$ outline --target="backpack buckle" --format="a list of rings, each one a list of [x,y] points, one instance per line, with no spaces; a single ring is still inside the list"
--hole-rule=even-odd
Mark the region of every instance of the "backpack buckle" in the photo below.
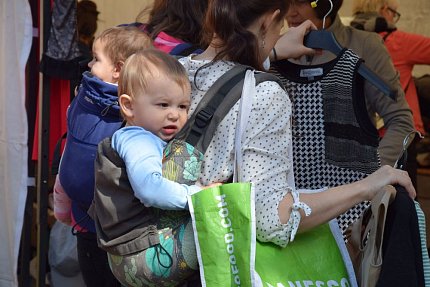
[[[195,124],[198,128],[202,128],[206,127],[208,123],[211,119],[213,116],[213,114],[203,109],[202,110],[198,112],[195,118]]]

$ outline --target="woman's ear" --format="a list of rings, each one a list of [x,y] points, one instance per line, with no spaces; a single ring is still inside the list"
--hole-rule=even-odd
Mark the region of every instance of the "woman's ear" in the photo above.
[[[266,31],[269,29],[270,25],[272,25],[275,21],[277,24],[279,13],[280,15],[280,10],[278,9],[274,11],[267,14],[264,20],[262,25],[262,29]]]
[[[132,97],[126,94],[121,94],[118,99],[119,104],[120,106],[121,112],[126,121],[127,120],[133,118],[134,114],[133,107],[133,101]]]

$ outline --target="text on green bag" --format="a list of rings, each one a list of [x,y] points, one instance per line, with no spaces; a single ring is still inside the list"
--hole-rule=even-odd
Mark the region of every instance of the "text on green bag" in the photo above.
[[[344,278],[343,277],[340,283],[335,280],[329,280],[328,282],[307,280],[299,281],[291,282],[293,281],[288,281],[288,285],[285,285],[281,283],[277,283],[276,285],[272,285],[266,282],[267,286],[268,287],[350,287],[350,285],[348,279]]]
[[[231,220],[228,216],[229,214],[227,206],[227,202],[225,200],[226,195],[222,194],[215,197],[219,202],[217,205],[218,208],[220,208],[218,213],[221,218],[221,225],[225,228],[230,231],[224,235],[224,240],[226,244],[226,249],[229,255],[229,260],[232,272],[234,276],[234,281],[237,286],[240,287],[241,282],[240,281],[239,271],[238,267],[236,263],[236,257],[234,254],[234,244],[233,246],[234,238],[233,229],[231,226]]]

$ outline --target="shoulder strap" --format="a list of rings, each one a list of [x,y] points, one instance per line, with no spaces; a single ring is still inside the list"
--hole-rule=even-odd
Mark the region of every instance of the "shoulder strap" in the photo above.
[[[242,89],[246,71],[252,67],[241,65],[236,65],[217,80],[207,92],[181,132],[177,137],[184,139],[204,154],[211,141],[216,128],[226,115],[240,98],[242,93]],[[261,82],[270,80],[278,82],[281,87],[283,87],[281,81],[277,77],[269,73],[259,72],[255,74],[256,86]]]
[[[200,53],[203,51],[199,46],[191,44],[192,43],[183,43],[176,45],[170,52],[170,53],[168,54],[180,57],[184,57],[189,55],[192,53]]]
[[[66,132],[58,139],[54,149],[52,162],[51,167],[51,174],[55,176],[56,175],[57,175],[59,171],[59,167],[62,153],[61,148],[63,140],[65,140],[67,136],[67,132]]]
[[[212,121],[217,126],[228,111],[227,109],[221,119],[214,117],[215,113],[220,106],[226,96],[235,85],[243,78],[248,67],[240,65],[236,65],[230,70],[221,76],[210,88],[199,103],[196,109],[189,119],[186,124],[177,137],[183,139],[203,153],[206,151],[207,146],[201,145],[205,137],[209,143],[213,135],[208,135],[210,139],[206,138],[207,129]],[[236,103],[237,100],[230,99]],[[220,112],[218,111],[218,117]]]

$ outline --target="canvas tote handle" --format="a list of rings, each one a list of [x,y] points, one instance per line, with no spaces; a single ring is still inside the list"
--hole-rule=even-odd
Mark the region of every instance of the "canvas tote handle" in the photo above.
[[[255,86],[256,82],[253,70],[247,70],[245,76],[242,92],[241,98],[239,104],[239,109],[237,123],[236,127],[234,151],[234,165],[233,182],[240,182],[242,179],[241,171],[242,159],[242,143],[244,139],[244,131],[246,130],[247,124],[252,106],[253,99],[255,95],[256,91]]]

